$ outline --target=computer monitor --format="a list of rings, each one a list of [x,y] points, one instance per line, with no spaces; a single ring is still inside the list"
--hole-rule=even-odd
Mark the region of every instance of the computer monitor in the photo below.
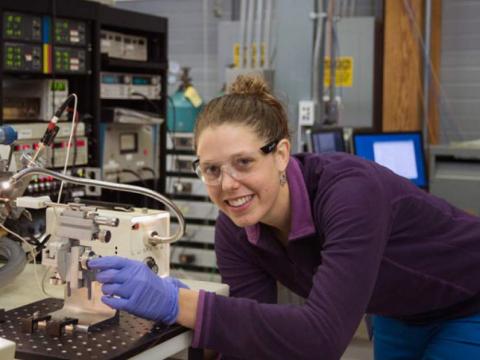
[[[425,159],[421,132],[416,131],[414,132],[369,133],[355,133],[353,136],[354,154],[366,159],[374,161],[388,168],[397,174],[409,179],[418,186],[422,188],[427,188],[427,179],[425,163]]]
[[[312,150],[314,153],[337,152],[346,152],[345,145],[343,134],[343,129],[339,128],[335,128],[333,129],[323,129],[312,131],[311,136],[311,140]]]

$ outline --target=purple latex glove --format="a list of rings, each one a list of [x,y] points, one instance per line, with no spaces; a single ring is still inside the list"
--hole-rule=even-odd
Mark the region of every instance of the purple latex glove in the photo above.
[[[169,277],[163,279],[159,277],[145,264],[139,261],[113,256],[99,258],[88,261],[88,267],[99,271],[96,275],[96,280],[103,284],[102,292],[106,295],[102,297],[102,301],[109,306],[118,310],[123,310],[140,317],[169,324],[175,323],[178,313],[178,294],[179,288],[189,288],[177,279]]]

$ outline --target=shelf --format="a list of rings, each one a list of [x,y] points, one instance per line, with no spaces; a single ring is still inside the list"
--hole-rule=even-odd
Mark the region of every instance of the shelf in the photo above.
[[[171,263],[171,270],[178,270],[180,269],[185,270],[196,271],[209,274],[211,275],[214,274],[219,274],[219,270],[215,266],[207,267],[196,265],[189,264]],[[174,245],[175,243],[171,244]]]
[[[199,179],[197,175],[193,171],[191,172],[184,172],[166,171],[166,176],[172,178],[184,178],[195,179]]]
[[[134,32],[141,36],[146,36],[146,34],[151,34],[148,36],[167,36],[168,24],[167,18],[121,9],[109,6],[101,6],[99,9],[98,17],[100,25],[102,29],[117,31],[126,31],[130,33]]]
[[[180,239],[175,242],[176,247],[177,246],[181,246],[188,247],[193,249],[210,250],[214,250],[214,245],[215,244],[211,243],[202,242],[194,240],[184,240]],[[183,235],[187,237],[189,236],[187,235]]]
[[[216,222],[215,220],[204,219],[200,219],[190,218],[186,217],[185,220],[187,224],[198,225],[203,225],[210,226],[214,227]],[[169,220],[173,223],[178,224],[178,220],[173,218]],[[175,198],[173,201],[175,202]]]
[[[166,70],[168,69],[168,63],[159,63],[136,61],[132,60],[128,60],[113,58],[108,57],[106,54],[102,54],[101,57],[102,70],[120,70],[131,69],[142,72]]]
[[[208,196],[182,194],[170,193],[165,194],[171,199],[174,200],[181,200],[194,201],[207,202],[211,203],[211,202]]]
[[[6,76],[14,78],[35,79],[40,79],[63,78],[70,78],[87,77],[92,75],[88,73],[63,73],[57,72],[53,73],[33,72],[24,71],[16,70],[4,70],[3,73]]]
[[[166,150],[166,154],[175,155],[196,155],[195,150],[177,149],[167,148]]]

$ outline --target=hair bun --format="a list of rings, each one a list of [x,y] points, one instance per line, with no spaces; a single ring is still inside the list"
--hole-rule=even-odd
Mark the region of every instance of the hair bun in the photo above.
[[[264,79],[258,75],[238,75],[235,80],[230,86],[228,92],[229,94],[248,95],[255,95],[259,96],[270,95],[270,90]]]

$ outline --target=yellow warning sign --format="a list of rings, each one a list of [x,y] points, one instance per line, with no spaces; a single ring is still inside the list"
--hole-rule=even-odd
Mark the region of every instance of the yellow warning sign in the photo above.
[[[344,57],[337,57],[335,65],[335,87],[353,87],[353,57],[346,56]],[[331,65],[330,58],[326,56],[325,60],[324,75],[324,86],[330,86],[330,80],[331,76],[330,73],[331,69]]]
[[[240,66],[240,45],[239,43],[235,43],[233,47],[233,63],[235,68],[241,67]]]
[[[257,44],[253,43],[250,48],[251,54],[251,62],[250,66],[255,67],[260,66],[264,66],[265,62],[265,43],[262,43],[260,49],[260,64],[258,64],[257,53]],[[233,48],[233,64],[235,68],[240,67],[240,43],[234,43]],[[247,56],[246,52],[248,49],[246,46],[243,55],[243,65],[245,65],[247,61]]]
[[[185,98],[186,98],[191,102],[193,106],[197,108],[202,104],[202,100],[196,89],[192,86],[188,86],[185,90],[184,94]]]

